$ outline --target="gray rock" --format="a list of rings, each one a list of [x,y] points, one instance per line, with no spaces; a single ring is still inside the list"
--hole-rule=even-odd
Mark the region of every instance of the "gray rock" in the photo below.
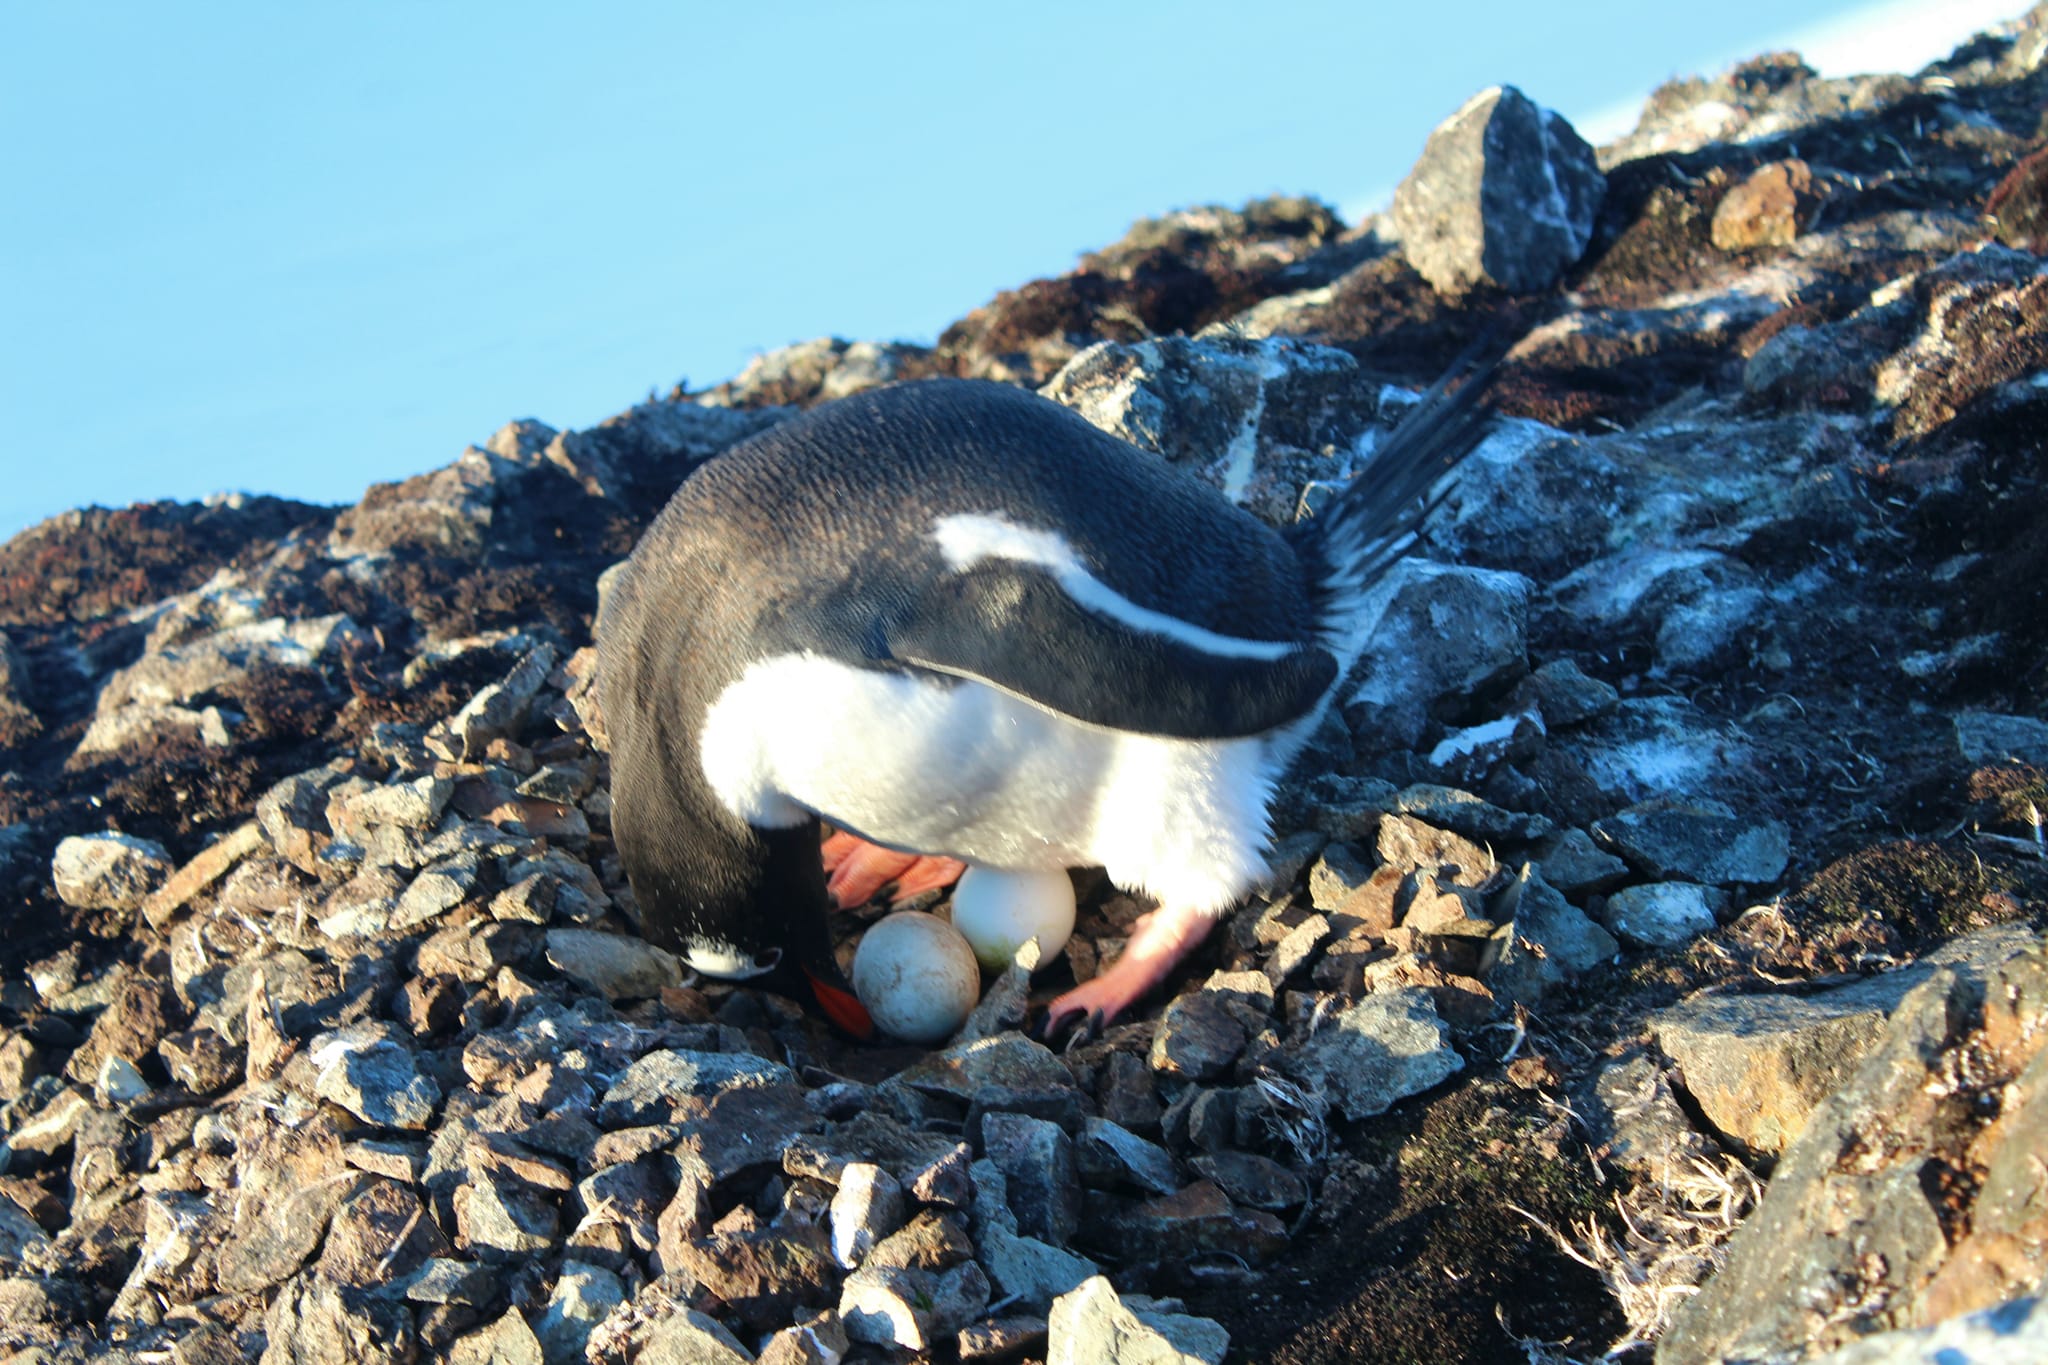
[[[336,795],[328,809],[328,821],[338,830],[355,834],[380,825],[423,830],[432,829],[439,821],[455,786],[449,777],[431,774],[403,781],[358,788]]]
[[[1783,874],[1790,852],[1789,828],[1781,821],[1742,816],[1723,802],[1708,800],[1689,803],[1657,799],[1633,806],[1594,824],[1592,838],[1611,847],[1644,875],[1660,881],[1688,881],[1716,885],[1771,884]]]
[[[1300,1208],[1307,1199],[1308,1189],[1302,1178],[1272,1159],[1253,1153],[1220,1150],[1191,1157],[1190,1164],[1201,1176],[1216,1183],[1233,1203],[1251,1208],[1279,1212]]]
[[[1878,1333],[1811,1360],[1813,1365],[2027,1365],[2048,1358],[2048,1298],[2034,1296],[2011,1299],[2002,1304],[1928,1325]]]
[[[1544,289],[1580,258],[1589,241],[1606,186],[1592,149],[1560,115],[1534,104],[1512,86],[1484,90],[1432,132],[1419,160],[1396,190],[1390,217],[1404,255],[1437,290],[1458,294],[1483,281],[1516,293]]]
[[[1699,1131],[1676,1097],[1667,1070],[1641,1050],[1634,1050],[1602,1066],[1577,1103],[1591,1135],[1605,1150],[1604,1160],[1644,1181],[1661,1185],[1697,1169],[1695,1162],[1705,1162],[1719,1154],[1720,1148]]]
[[[1957,714],[1953,721],[1959,748],[1965,760],[1975,765],[1997,764],[2015,761],[2048,769],[2048,722],[2033,717],[1964,710]]]
[[[973,1162],[973,1234],[976,1257],[986,1270],[997,1292],[1007,1299],[1013,1297],[1042,1310],[1058,1295],[1064,1293],[1100,1271],[1094,1261],[1019,1232],[1016,1215],[1012,1210],[1003,1173],[991,1160]]]
[[[721,1322],[693,1309],[678,1304],[675,1310],[657,1320],[634,1359],[641,1365],[753,1365],[754,1357]]]
[[[1575,827],[1565,829],[1540,853],[1537,866],[1545,882],[1566,896],[1603,891],[1621,882],[1628,874],[1628,866],[1623,860],[1598,848],[1588,833]]]
[[[624,1284],[611,1270],[574,1259],[565,1260],[534,1331],[547,1365],[581,1365],[592,1329],[626,1299]]]
[[[919,1094],[928,1094],[968,1103],[980,1092],[994,1087],[1019,1092],[1036,1092],[1073,1087],[1072,1073],[1049,1048],[1019,1033],[1009,1032],[947,1048],[890,1077],[881,1087],[884,1093],[915,1105]]]
[[[556,650],[544,642],[524,656],[501,681],[483,688],[446,723],[453,752],[448,756],[470,762],[481,759],[493,739],[517,739],[528,724],[539,691],[557,660]]]
[[[547,955],[549,963],[571,980],[612,1000],[657,997],[663,989],[682,984],[682,965],[674,955],[638,938],[591,929],[559,928],[547,932]]]
[[[1247,1044],[1245,1028],[1214,992],[1196,990],[1177,997],[1161,1016],[1149,1058],[1154,1070],[1199,1082],[1213,1081],[1226,1075]]]
[[[1546,728],[1554,731],[1581,724],[1607,714],[1618,704],[1618,692],[1612,685],[1589,676],[1571,659],[1556,659],[1534,670],[1517,688],[1510,702],[1519,709],[1534,708],[1542,717]]]
[[[1846,1081],[1883,1036],[1889,1018],[1907,992],[1944,965],[1967,979],[1981,979],[2025,944],[2023,937],[1991,930],[1963,936],[1921,962],[1850,985],[1808,994],[1702,995],[1650,1015],[1651,1036],[1677,1067],[1684,1089],[1717,1132],[1753,1154],[1775,1157],[1796,1137],[1820,1103]]]
[[[315,1073],[314,1094],[338,1104],[365,1121],[387,1127],[422,1129],[429,1125],[442,1098],[442,1090],[432,1076],[421,1071],[417,1057],[407,1046],[384,1034],[380,1025],[354,1026],[315,1037],[305,1054]]]
[[[1620,948],[1614,937],[1556,891],[1527,864],[1497,913],[1511,922],[1500,931],[1501,951],[1485,982],[1497,999],[1529,1005],[1552,989],[1614,958]]]
[[[1228,1333],[1212,1320],[1174,1312],[1137,1312],[1123,1303],[1107,1278],[1095,1277],[1054,1301],[1048,1321],[1047,1365],[1217,1365],[1221,1363],[1230,1343]]]
[[[1020,1234],[1061,1246],[1068,1242],[1080,1224],[1079,1182],[1072,1141],[1057,1124],[1019,1114],[988,1114],[982,1124],[987,1157],[1003,1175]]]
[[[177,869],[166,848],[154,841],[112,832],[66,838],[57,845],[50,870],[57,895],[68,905],[82,909],[135,910]]]
[[[925,1353],[943,1339],[949,1338],[981,1314],[989,1302],[989,1282],[979,1266],[971,1262],[940,1273],[912,1268],[866,1267],[848,1276],[842,1287],[837,1312],[848,1336],[855,1341]]]
[[[825,1125],[821,1131],[796,1137],[782,1150],[782,1165],[786,1174],[819,1180],[836,1187],[847,1164],[871,1162],[888,1170],[914,1201],[960,1207],[972,1200],[969,1148],[941,1134],[914,1131],[883,1113],[867,1110],[849,1121]]]
[[[283,1287],[262,1320],[267,1343],[261,1358],[263,1365],[316,1365],[341,1360],[377,1365],[399,1365],[414,1359],[417,1347],[410,1316],[400,1305],[345,1294],[341,1289],[314,1276],[294,1280]]]
[[[475,853],[463,852],[443,859],[422,870],[399,897],[389,919],[389,927],[394,930],[409,929],[439,917],[465,900],[477,882],[481,862]]]
[[[1183,1184],[1173,1158],[1165,1149],[1108,1120],[1089,1115],[1084,1121],[1081,1133],[1074,1140],[1076,1167],[1083,1182],[1105,1188],[1127,1185],[1150,1194],[1170,1194]]]
[[[793,1084],[795,1076],[787,1067],[753,1055],[664,1049],[645,1054],[625,1070],[605,1093],[596,1117],[604,1127],[617,1128],[667,1121],[676,1116],[678,1102],[687,1098],[709,1098],[731,1090],[748,1090]]]
[[[1513,681],[1526,669],[1528,606],[1535,584],[1518,573],[1441,564],[1412,558],[1401,560],[1367,592],[1362,615],[1369,640],[1343,713],[1357,744],[1379,750],[1413,748],[1423,740],[1438,706],[1460,704]],[[1441,621],[1457,620],[1458,630],[1443,630]]]
[[[887,1171],[873,1164],[857,1162],[844,1166],[829,1209],[831,1239],[834,1257],[841,1265],[850,1269],[860,1266],[872,1249],[902,1226],[905,1210],[901,1184]]]
[[[1346,480],[1363,465],[1364,447],[1377,407],[1374,387],[1361,381],[1356,360],[1344,351],[1303,342],[1218,335],[1193,339],[1169,336],[1132,344],[1100,343],[1079,353],[1043,387],[1044,395],[1075,409],[1096,426],[1184,468],[1272,526],[1288,525],[1298,518],[1304,487],[1312,481]]]
[[[1953,970],[1939,970],[1900,1001],[1879,1041],[1849,1080],[1820,1105],[1782,1157],[1760,1204],[1729,1241],[1724,1266],[1681,1310],[1657,1350],[1659,1365],[1793,1355],[1842,1347],[1882,1329],[1945,1319],[2032,1291],[2048,1268],[2037,1240],[2020,1232],[2030,1218],[2038,1224],[2041,1134],[2048,1129],[2048,955],[2038,946],[1976,980]],[[1975,1192],[1941,1178],[1966,1163],[1986,1174]]]
[[[1717,912],[1727,907],[1727,894],[1714,887],[1685,882],[1656,882],[1626,888],[1609,896],[1604,915],[1606,926],[1619,937],[1637,945],[1661,949],[1679,949],[1717,927]]]
[[[1471,840],[1494,843],[1529,842],[1549,836],[1554,826],[1541,814],[1506,810],[1464,790],[1433,784],[1414,784],[1396,794],[1392,809],[1414,817],[1434,827],[1451,831]]]
[[[477,1178],[456,1186],[451,1200],[462,1247],[487,1259],[496,1256],[523,1256],[546,1251],[555,1243],[560,1228],[557,1204],[543,1192],[515,1180]]]
[[[544,1365],[544,1348],[517,1308],[508,1310],[493,1322],[458,1338],[448,1350],[449,1365]]]
[[[1339,910],[1346,900],[1371,879],[1377,865],[1351,844],[1339,842],[1328,845],[1309,871],[1308,885],[1311,902],[1317,910],[1327,912]]]
[[[1312,963],[1333,932],[1330,920],[1323,914],[1310,915],[1291,929],[1274,945],[1265,965],[1265,971],[1269,981],[1275,988],[1281,987]]]
[[[1464,1067],[1462,1057],[1450,1046],[1448,1028],[1438,1016],[1428,990],[1408,988],[1369,995],[1347,1008],[1286,1059],[1286,1064],[1298,1077],[1321,1090],[1335,1108],[1354,1121],[1382,1113],[1402,1099],[1432,1087]]]

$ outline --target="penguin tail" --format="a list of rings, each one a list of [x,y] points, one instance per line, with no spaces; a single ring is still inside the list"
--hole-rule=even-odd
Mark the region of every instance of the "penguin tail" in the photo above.
[[[1448,493],[1447,477],[1483,440],[1492,414],[1479,401],[1506,352],[1490,333],[1453,362],[1368,454],[1362,468],[1332,500],[1301,526],[1306,548],[1319,563],[1318,588],[1323,595],[1325,632],[1340,649],[1340,663],[1352,657],[1339,642],[1364,593],[1415,545],[1422,524]]]

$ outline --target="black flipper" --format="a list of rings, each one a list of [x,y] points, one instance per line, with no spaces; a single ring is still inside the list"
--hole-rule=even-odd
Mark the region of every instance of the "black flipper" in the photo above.
[[[1304,643],[1273,659],[1218,654],[1163,634],[1135,628],[1078,604],[1050,573],[1025,561],[991,560],[934,580],[912,607],[884,624],[885,647],[895,660],[944,673],[971,678],[1083,723],[1119,731],[1189,739],[1242,737],[1268,731],[1305,715],[1335,679],[1337,663],[1325,650]]]

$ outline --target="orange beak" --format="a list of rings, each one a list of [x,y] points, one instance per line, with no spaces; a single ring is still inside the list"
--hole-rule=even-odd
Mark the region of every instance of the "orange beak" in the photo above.
[[[804,972],[824,1013],[833,1024],[848,1034],[863,1042],[869,1040],[874,1036],[875,1027],[869,1013],[852,992],[829,983],[805,966]]]

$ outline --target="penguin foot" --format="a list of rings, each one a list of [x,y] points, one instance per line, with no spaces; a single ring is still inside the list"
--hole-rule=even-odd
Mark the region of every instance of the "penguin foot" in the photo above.
[[[1179,962],[1205,939],[1215,919],[1209,915],[1193,911],[1161,909],[1141,917],[1124,951],[1104,973],[1059,996],[1050,1003],[1040,1029],[1042,1037],[1051,1038],[1069,1019],[1080,1018],[1084,1035],[1091,1038],[1116,1021],[1131,1005],[1161,984]]]
[[[897,852],[865,841],[843,832],[832,835],[821,844],[821,855],[828,878],[827,889],[841,909],[867,904],[886,883],[896,883],[892,904],[926,891],[948,887],[962,875],[966,865],[955,859]]]

